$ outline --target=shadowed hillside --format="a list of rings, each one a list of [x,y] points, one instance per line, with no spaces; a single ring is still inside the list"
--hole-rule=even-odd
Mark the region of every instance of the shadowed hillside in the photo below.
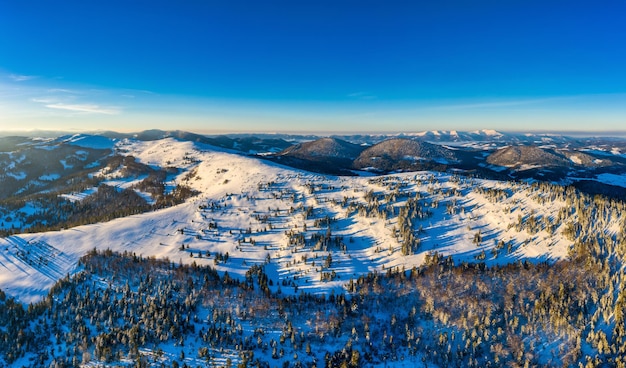
[[[572,163],[562,156],[553,152],[534,146],[510,146],[498,150],[487,157],[487,161],[489,164],[508,167],[522,167],[523,165],[542,166],[568,166]]]
[[[275,156],[276,161],[290,166],[316,172],[328,173],[338,175],[349,175],[353,174],[349,170],[352,166],[353,160],[363,151],[363,147],[337,138],[322,138],[313,141],[296,144],[284,150]]]
[[[411,170],[434,169],[439,166],[444,166],[452,162],[458,161],[458,158],[454,151],[439,145],[408,139],[401,139],[391,139],[384,141],[364,150],[354,162],[354,167],[358,169],[367,169],[386,172],[396,170]]]

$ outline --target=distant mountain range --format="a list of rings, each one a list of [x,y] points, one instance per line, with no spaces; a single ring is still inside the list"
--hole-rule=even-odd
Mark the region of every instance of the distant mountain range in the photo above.
[[[376,137],[376,143],[356,145],[336,137],[319,139],[303,143],[298,143],[278,153],[262,156],[279,163],[307,170],[340,175],[358,175],[360,171],[376,174],[424,170],[445,171],[457,171],[483,178],[498,179],[529,179],[574,185],[594,194],[619,195],[626,194],[623,188],[598,182],[591,187],[585,182],[605,173],[620,175],[626,172],[626,140],[610,138],[572,138],[561,136],[503,134],[493,131],[465,132],[427,132],[401,137]],[[365,141],[364,137],[359,137],[359,141]]]
[[[315,172],[337,175],[383,174],[387,173],[426,170],[442,171],[457,171],[483,178],[500,179],[528,179],[575,185],[588,192],[611,195],[624,195],[624,190],[612,180],[609,184],[598,181],[589,183],[604,174],[621,175],[626,172],[626,139],[614,137],[573,137],[555,134],[507,133],[490,130],[480,130],[467,132],[453,131],[428,131],[413,133],[387,134],[361,134],[320,137],[312,135],[301,136],[289,134],[260,134],[204,135],[178,130],[167,131],[154,129],[135,133],[122,133],[107,131],[96,134],[63,134],[59,132],[42,132],[41,137],[23,137],[15,136],[0,138],[0,152],[7,152],[29,147],[40,147],[44,145],[62,145],[88,148],[92,150],[111,150],[116,142],[126,139],[153,141],[168,138],[205,144],[230,150],[235,153],[255,156],[289,166]]]

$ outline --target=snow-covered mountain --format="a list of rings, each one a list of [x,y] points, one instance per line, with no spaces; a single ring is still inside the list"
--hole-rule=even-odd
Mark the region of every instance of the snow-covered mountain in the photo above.
[[[0,340],[0,366],[178,365],[341,366],[416,366],[485,365],[509,362],[560,366],[586,361],[585,355],[593,355],[600,365],[620,362],[624,338],[623,327],[626,204],[621,197],[592,196],[551,179],[541,180],[542,173],[565,168],[565,177],[592,192],[602,181],[616,189],[626,182],[621,171],[622,143],[599,140],[581,145],[490,143],[487,137],[500,135],[488,131],[474,133],[488,140],[466,146],[392,136],[367,148],[329,138],[300,144],[278,156],[250,154],[231,145],[244,138],[204,140],[201,136],[180,133],[163,138],[153,131],[140,138],[75,135],[42,139],[13,138],[0,140],[3,175],[5,196],[0,201]],[[360,170],[341,176],[297,169],[291,159],[314,160],[320,165],[366,156],[369,166],[384,158],[388,165],[406,162],[380,174]],[[469,158],[495,177],[452,166]],[[411,171],[421,161],[439,163],[435,170]],[[511,180],[514,173],[530,173],[526,180]],[[257,148],[269,141],[252,139]]]
[[[243,277],[247,265],[263,263],[267,257],[273,260],[268,271],[273,278],[290,280],[302,290],[325,292],[342,287],[348,279],[376,269],[420,266],[427,254],[436,251],[444,256],[451,255],[458,262],[481,261],[500,264],[522,259],[541,261],[563,259],[572,243],[560,235],[565,222],[542,222],[535,236],[529,237],[522,222],[533,216],[543,219],[554,219],[565,204],[563,200],[543,201],[550,191],[539,191],[530,184],[466,178],[455,174],[435,172],[411,172],[375,177],[337,177],[297,170],[257,158],[244,156],[199,143],[167,138],[153,141],[123,140],[116,143],[114,150],[148,167],[175,167],[178,171],[168,180],[172,183],[184,183],[200,194],[180,205],[95,224],[57,231],[13,235],[0,239],[4,267],[0,271],[0,288],[26,302],[41,299],[60,276],[74,272],[78,258],[93,248],[132,252],[146,256],[166,257],[187,263],[214,264],[214,257],[198,257],[202,254],[230,254],[229,262],[216,265],[218,270]],[[400,234],[399,213],[408,207],[419,215],[410,226],[419,244],[403,250],[406,234]],[[105,175],[104,185],[131,188],[143,178],[120,176],[114,171],[93,168],[93,175]],[[329,252],[338,266],[333,281],[320,281],[320,264]],[[93,193],[93,188],[86,188],[84,193],[68,193],[63,196],[78,202]],[[477,230],[481,233],[482,241],[478,244],[472,243]],[[617,226],[617,218],[606,223],[607,229]],[[494,249],[501,240],[507,249]]]

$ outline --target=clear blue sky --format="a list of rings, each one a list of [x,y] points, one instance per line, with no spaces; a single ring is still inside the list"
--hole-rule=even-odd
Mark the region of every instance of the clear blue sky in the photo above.
[[[89,0],[47,1],[0,0],[0,129],[91,129],[138,130],[152,128],[209,131],[413,131],[432,129],[565,130],[626,130],[626,0],[617,1],[443,1],[189,1]]]

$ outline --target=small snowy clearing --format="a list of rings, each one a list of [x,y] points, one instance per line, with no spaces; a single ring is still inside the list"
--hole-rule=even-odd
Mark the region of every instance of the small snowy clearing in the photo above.
[[[56,180],[60,178],[60,175],[58,174],[47,174],[39,177],[38,180],[47,181],[52,181]]]
[[[91,195],[97,192],[97,188],[93,187],[79,193],[75,193],[63,194],[59,195],[59,197],[64,198],[72,202],[79,202],[81,201],[90,195]]]
[[[6,174],[16,179],[17,180],[24,180],[26,177],[27,176],[25,172],[22,172],[14,173],[9,172]]]
[[[626,188],[626,175],[619,175],[607,173],[605,173],[597,176],[596,180],[603,183]]]

